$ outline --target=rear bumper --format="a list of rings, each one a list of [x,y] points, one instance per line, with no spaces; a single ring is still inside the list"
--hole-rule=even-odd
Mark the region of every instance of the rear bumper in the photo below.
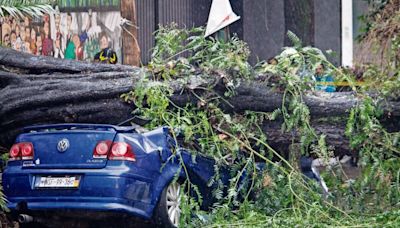
[[[132,206],[128,205],[120,199],[110,199],[108,198],[102,199],[105,202],[99,202],[101,199],[91,199],[89,200],[82,197],[79,202],[74,202],[73,200],[69,200],[64,197],[50,198],[52,197],[40,198],[19,198],[13,197],[7,206],[10,210],[15,213],[26,213],[38,211],[56,210],[81,211],[88,211],[109,212],[129,214],[135,216],[146,219],[150,219],[151,217],[153,207],[148,204],[144,204]]]
[[[129,168],[124,166],[107,168],[96,170],[85,169],[65,170],[23,169],[16,167],[9,166],[3,174],[3,184],[4,192],[8,201],[7,207],[13,212],[57,210],[67,210],[109,212],[124,213],[146,219],[150,219],[152,215],[158,196],[152,194],[154,191],[151,178],[152,175],[143,170],[135,170],[138,172],[132,172],[132,167]],[[81,176],[80,184],[78,188],[74,189],[41,189],[33,187],[36,176],[76,175]]]

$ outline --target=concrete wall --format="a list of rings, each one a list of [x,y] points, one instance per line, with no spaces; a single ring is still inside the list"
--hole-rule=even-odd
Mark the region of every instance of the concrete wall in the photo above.
[[[284,1],[268,0],[243,0],[243,15],[241,15],[243,22],[243,38],[248,44],[252,53],[250,60],[252,64],[256,63],[258,59],[261,60],[265,60],[280,53],[281,50],[284,45],[285,29],[284,6]]]
[[[314,45],[318,48],[324,51],[329,49],[334,51],[336,54],[336,56],[332,58],[328,58],[336,64],[340,64],[341,54],[341,0],[314,0],[314,14],[315,16],[314,21],[315,25],[314,32],[315,36],[314,41]]]
[[[284,24],[293,19],[293,13],[297,12],[285,13],[285,1],[267,0],[243,0],[243,12],[242,16],[243,24],[243,38],[249,45],[252,54],[250,60],[253,65],[258,60],[265,60],[278,54],[285,45],[286,33],[289,28]],[[310,16],[314,15],[314,23],[308,23],[309,28],[304,28],[314,33],[310,39],[302,40],[308,45],[313,45],[325,51],[331,49],[336,53],[336,57],[330,58],[335,64],[340,64],[341,48],[341,10],[340,6],[341,0],[314,0],[313,9]],[[297,28],[301,28],[300,24]]]

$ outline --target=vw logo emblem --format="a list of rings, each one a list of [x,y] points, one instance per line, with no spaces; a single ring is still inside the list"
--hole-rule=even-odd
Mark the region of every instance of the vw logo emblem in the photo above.
[[[64,138],[65,139],[60,140],[57,145],[57,150],[60,152],[64,152],[69,148],[70,144],[68,139]]]

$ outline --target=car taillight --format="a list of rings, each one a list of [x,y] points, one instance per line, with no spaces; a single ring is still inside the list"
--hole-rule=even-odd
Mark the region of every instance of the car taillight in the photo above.
[[[16,144],[15,144],[11,147],[10,152],[10,160],[18,160],[22,158],[24,160],[26,160],[33,159],[34,153],[34,151],[33,144],[29,142],[24,142]]]
[[[9,153],[10,155],[10,160],[19,160],[20,158],[20,148],[19,144],[14,144],[11,148]]]
[[[22,160],[24,160],[33,159],[34,151],[33,144],[31,143],[20,143],[21,145]]]
[[[109,141],[109,140],[107,141],[100,141],[96,146],[93,152],[93,158],[107,158],[108,150],[109,152],[112,142],[113,141]]]
[[[124,142],[114,142],[111,149],[111,153],[109,157],[110,160],[121,160],[136,161],[135,156],[130,145]]]

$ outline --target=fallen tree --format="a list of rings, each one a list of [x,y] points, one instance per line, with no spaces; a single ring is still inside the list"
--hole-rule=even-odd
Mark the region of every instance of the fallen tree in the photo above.
[[[232,178],[228,187],[227,206],[239,205],[238,196],[248,197],[248,192],[237,192],[237,185],[244,172],[253,173],[255,178],[247,183],[252,190],[258,192],[257,201],[251,202],[263,215],[274,216],[292,207],[300,212],[306,211],[316,215],[325,214],[337,225],[344,225],[342,218],[351,214],[357,217],[365,211],[365,199],[379,199],[379,205],[368,206],[367,211],[373,213],[382,208],[386,211],[398,207],[398,178],[391,178],[398,175],[398,163],[400,128],[397,120],[400,114],[398,102],[395,98],[390,101],[379,100],[380,96],[362,92],[326,93],[313,91],[315,83],[307,81],[307,77],[299,76],[299,72],[313,72],[315,66],[322,63],[329,64],[317,50],[299,45],[289,48],[278,56],[279,64],[274,66],[262,65],[262,71],[258,71],[247,64],[246,46],[235,38],[227,43],[205,39],[201,36],[187,47],[180,46],[190,34],[172,28],[172,32],[162,30],[155,40],[168,40],[172,42],[157,42],[152,62],[144,69],[122,66],[101,65],[31,56],[0,48],[0,110],[0,145],[9,146],[22,127],[27,125],[66,122],[118,123],[130,118],[133,110],[140,110],[140,114],[153,120],[148,126],[153,127],[165,124],[183,132],[189,139],[181,141],[189,148],[201,148],[202,153],[211,156],[217,161],[215,170],[229,165],[232,169]],[[336,154],[359,154],[359,164],[362,169],[362,178],[350,182],[340,165],[329,170],[335,175],[327,175],[329,188],[333,196],[332,204],[327,205],[315,188],[298,174],[295,162],[299,154],[309,154],[321,158],[333,157],[333,152],[329,145],[333,146]],[[266,171],[260,174],[254,165],[256,161],[266,162]],[[195,50],[186,58],[177,57],[185,50]],[[197,207],[194,202],[187,205],[195,212]],[[337,73],[347,77],[337,68],[330,66]],[[187,223],[192,223],[193,216],[191,211]],[[301,213],[298,221],[303,221],[305,213]],[[295,156],[288,156],[291,151],[296,151]],[[218,174],[211,181],[218,181]],[[174,153],[173,158],[180,154]]]
[[[119,95],[131,91],[144,76],[143,71],[138,68],[116,65],[92,64],[81,62],[34,56],[14,51],[10,49],[0,48],[0,64],[3,68],[0,72],[0,144],[6,146],[10,145],[21,128],[28,125],[65,122],[96,123],[105,123],[116,124],[129,118],[136,107],[121,100]],[[353,93],[345,93],[309,93],[304,99],[310,109],[312,117],[312,123],[317,132],[327,135],[327,143],[335,146],[337,153],[349,152],[347,140],[344,135],[344,131],[349,110],[360,101]],[[241,113],[247,111],[271,112],[282,106],[283,94],[270,86],[267,82],[249,80],[241,83],[235,90],[235,95],[226,99],[221,105],[225,111],[232,113]],[[169,82],[175,91],[171,99],[176,105],[183,107],[188,103],[196,104],[199,100],[194,94],[203,92],[199,88],[212,88],[216,94],[224,94],[226,88],[223,84],[223,75],[216,72],[206,77],[193,75],[185,83],[180,80],[174,80]],[[267,135],[270,144],[285,150],[296,133],[282,133],[280,122],[265,122],[263,128]],[[392,123],[400,114],[400,105],[394,101],[386,104],[387,112],[391,112],[391,119],[387,123]],[[329,119],[335,119],[334,123]]]

